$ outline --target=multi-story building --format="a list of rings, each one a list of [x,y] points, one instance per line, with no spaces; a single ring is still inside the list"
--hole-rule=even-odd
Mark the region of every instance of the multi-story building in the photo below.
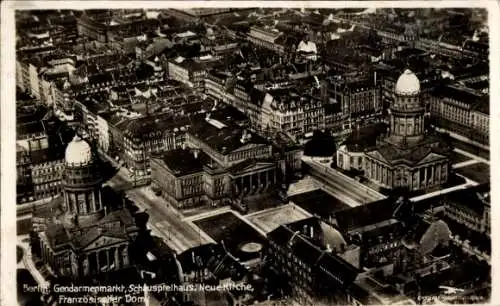
[[[395,216],[395,204],[393,199],[384,199],[360,206],[342,210],[335,212],[335,218],[339,229],[346,239],[359,246],[359,263],[360,267],[370,268],[379,267],[395,261],[398,257],[399,251],[401,247],[401,240],[406,232],[402,223]]]
[[[270,129],[271,131],[280,132],[297,136],[325,128],[324,113],[324,108],[321,100],[310,95],[298,93],[290,87],[276,90],[269,90],[264,98],[262,106],[261,125],[265,130]]]
[[[18,86],[26,92],[31,95],[38,99],[41,99],[40,87],[40,80],[39,76],[41,67],[41,63],[35,60],[21,59],[16,60],[16,85]]]
[[[334,83],[330,92],[336,101],[341,104],[342,113],[345,115],[349,115],[352,117],[364,117],[376,115],[382,111],[383,106],[380,97],[380,90],[372,80],[362,79],[356,80],[339,82]]]
[[[309,226],[304,233],[301,229],[295,230],[289,225],[282,225],[268,234],[269,244],[267,255],[269,265],[276,270],[282,278],[282,283],[273,285],[283,285],[284,293],[290,296],[301,305],[321,305],[346,304],[347,300],[346,290],[358,276],[358,269],[328,248],[324,249],[314,242],[314,238],[310,236]]]
[[[490,187],[488,183],[463,190],[460,190],[446,194],[442,200],[445,208],[445,213],[448,217],[472,230],[490,235],[491,231],[491,210]]]
[[[225,173],[224,168],[215,162],[203,152],[187,150],[188,149],[176,149],[167,152],[159,156],[153,156],[151,161],[152,175],[152,183],[158,188],[162,190],[162,196],[180,208],[187,208],[199,206],[210,205],[215,206],[224,205],[227,201],[231,191],[228,177]]]
[[[284,34],[275,29],[267,29],[256,26],[250,27],[250,31],[247,35],[247,39],[252,43],[258,46],[280,53],[284,53],[284,46],[280,44],[276,43],[276,40]]]
[[[247,197],[259,195],[273,190],[284,178],[285,160],[275,160],[272,144],[259,136],[235,125],[229,126],[222,122],[208,117],[204,121],[198,122],[188,130],[186,144],[189,148],[175,150],[153,158],[152,167],[152,184],[161,189],[164,196],[180,208],[205,205],[218,205],[235,200],[241,202]]]
[[[169,77],[175,80],[192,87],[196,89],[200,89],[204,88],[204,83],[206,75],[206,67],[201,63],[199,63],[191,59],[187,59],[180,57],[175,59],[168,62],[168,71]]]
[[[16,161],[17,175],[17,196],[18,202],[23,202],[36,200],[46,198],[55,195],[60,189],[60,183],[62,176],[62,170],[63,156],[65,145],[65,129],[64,125],[56,119],[47,117],[46,108],[36,108],[33,112],[18,109],[17,116],[17,134],[16,149],[17,157]]]
[[[180,147],[185,140],[185,134],[190,124],[187,117],[173,116],[170,114],[159,114],[130,120],[125,124],[123,132],[123,139],[118,141],[123,143],[123,147],[120,155],[125,164],[133,174],[137,181],[145,182],[149,181],[149,176],[151,172],[150,163],[151,154],[169,151]]]
[[[422,190],[438,186],[448,181],[450,168],[449,161],[450,147],[437,137],[428,135],[424,131],[424,107],[420,100],[420,81],[413,72],[407,70],[399,77],[395,87],[395,100],[391,106],[389,119],[390,125],[390,134],[377,145],[376,150],[365,152],[365,167],[364,172],[366,177],[380,186],[391,189],[399,187],[415,190]]]
[[[431,109],[432,123],[441,128],[452,131],[470,139],[482,143],[487,144],[489,140],[489,96],[481,94],[473,90],[455,85],[448,85],[436,89],[432,94]]]
[[[473,107],[471,111],[471,115],[470,124],[475,136],[473,139],[485,144],[489,144],[490,132],[490,122],[489,120],[490,116],[489,101],[486,99],[481,101]]]

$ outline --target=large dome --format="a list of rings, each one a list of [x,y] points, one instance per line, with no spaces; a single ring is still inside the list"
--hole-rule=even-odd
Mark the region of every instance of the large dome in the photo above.
[[[90,145],[86,141],[81,139],[77,134],[73,139],[68,145],[65,152],[65,161],[67,165],[83,165],[87,164],[91,161],[92,157],[92,151]]]
[[[415,95],[419,93],[420,91],[420,82],[416,75],[410,70],[408,69],[404,71],[404,72],[398,79],[395,86],[395,93],[399,95]]]

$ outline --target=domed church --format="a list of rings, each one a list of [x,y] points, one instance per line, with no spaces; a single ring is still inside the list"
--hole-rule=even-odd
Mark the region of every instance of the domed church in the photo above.
[[[32,243],[38,251],[40,257],[57,275],[75,278],[90,277],[106,272],[114,271],[129,267],[131,263],[129,255],[130,246],[138,234],[139,229],[136,225],[133,217],[130,212],[122,207],[123,199],[116,195],[110,196],[103,192],[99,161],[94,151],[89,144],[78,136],[73,139],[67,146],[65,154],[65,169],[63,175],[63,192],[46,206],[33,211],[33,223],[38,235],[32,236]]]
[[[452,148],[443,142],[439,137],[426,134],[424,128],[424,107],[420,100],[420,82],[416,75],[410,70],[405,70],[396,83],[394,93],[394,101],[390,108],[389,113],[390,128],[387,136],[370,151],[365,152],[365,176],[370,180],[380,186],[388,189],[403,188],[413,191],[431,189],[445,183],[448,179],[450,167],[449,158]]]

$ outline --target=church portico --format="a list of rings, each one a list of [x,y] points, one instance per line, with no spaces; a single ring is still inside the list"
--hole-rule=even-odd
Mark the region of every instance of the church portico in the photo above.
[[[126,267],[129,265],[128,252],[128,248],[126,244],[115,246],[88,252],[81,254],[79,259],[73,259],[78,261],[71,263],[79,266],[81,271],[82,275],[86,276],[91,275],[98,274],[102,272],[118,270]]]
[[[390,108],[389,115],[390,128],[387,137],[378,143],[376,149],[365,152],[365,175],[369,180],[382,187],[391,189],[403,187],[412,190],[423,190],[436,187],[447,182],[448,176],[450,147],[435,136],[427,135],[424,126],[424,108],[420,101],[420,82],[413,72],[406,70],[398,79],[394,90],[395,98]]]

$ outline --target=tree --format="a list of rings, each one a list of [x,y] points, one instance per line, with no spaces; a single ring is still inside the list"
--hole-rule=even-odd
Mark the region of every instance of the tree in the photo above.
[[[304,149],[304,155],[311,156],[320,156],[329,157],[335,154],[336,150],[335,139],[331,136],[322,132],[316,131],[313,136],[311,140],[306,143]]]

